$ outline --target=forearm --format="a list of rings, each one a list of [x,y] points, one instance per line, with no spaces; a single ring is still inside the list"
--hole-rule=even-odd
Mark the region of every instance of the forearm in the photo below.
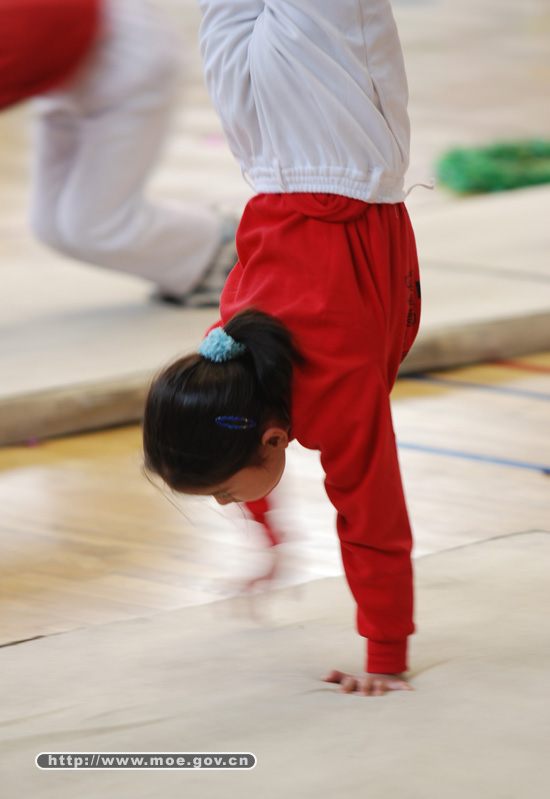
[[[407,637],[414,632],[413,617],[413,587],[411,557],[411,534],[404,501],[397,485],[394,493],[374,475],[372,481],[367,477],[363,484],[352,491],[343,504],[335,500],[336,506],[342,508],[345,514],[339,513],[337,523],[341,546],[343,564],[348,584],[357,604],[357,630],[367,640],[367,655],[365,670],[371,673],[400,673],[407,670]],[[391,483],[393,478],[386,473],[386,477]]]
[[[357,626],[359,634],[368,639],[366,671],[374,673],[400,673],[406,670],[407,637],[413,632],[413,590],[411,556],[412,536],[402,486],[387,389],[374,368],[363,373],[359,371],[348,383],[342,378],[342,392],[326,402],[322,415],[340,422],[325,434],[322,462],[326,475],[327,494],[338,513],[337,526],[346,578],[357,605]],[[350,408],[350,396],[355,407]]]
[[[266,497],[259,500],[245,503],[246,508],[254,520],[261,525],[267,542],[266,546],[273,547],[278,545],[283,542],[283,536],[272,525],[267,515],[272,510],[269,499]]]

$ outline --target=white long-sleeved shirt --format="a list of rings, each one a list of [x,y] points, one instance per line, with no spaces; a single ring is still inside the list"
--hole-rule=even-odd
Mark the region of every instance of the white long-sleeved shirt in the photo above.
[[[408,164],[409,130],[407,107],[408,92],[402,53],[389,0],[198,0],[204,14],[199,35],[207,86],[230,147],[245,175],[258,193],[317,192],[335,193],[373,203],[401,202],[404,198],[403,181]]]

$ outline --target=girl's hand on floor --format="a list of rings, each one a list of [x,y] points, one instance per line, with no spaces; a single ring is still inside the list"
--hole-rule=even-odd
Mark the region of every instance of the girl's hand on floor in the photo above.
[[[345,693],[357,693],[361,696],[381,696],[385,694],[389,691],[404,690],[410,691],[414,690],[409,684],[402,679],[402,675],[396,674],[375,674],[365,673],[357,676],[336,670],[332,670],[327,676],[323,678],[323,681],[340,685],[340,692]]]
[[[282,561],[280,553],[278,553],[276,547],[273,547],[268,550],[269,562],[265,569],[254,577],[247,580],[241,587],[240,593],[245,594],[251,593],[258,584],[264,583],[269,584],[278,578],[281,570],[281,565]]]

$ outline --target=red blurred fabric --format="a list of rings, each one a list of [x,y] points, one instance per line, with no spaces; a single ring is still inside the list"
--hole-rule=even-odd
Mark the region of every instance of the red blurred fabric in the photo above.
[[[255,521],[261,524],[266,538],[268,547],[276,546],[283,542],[283,536],[274,528],[268,516],[270,509],[270,505],[267,497],[259,500],[245,503],[248,511],[252,516]]]
[[[82,62],[90,50],[99,32],[101,15],[101,0],[0,0],[0,108],[4,108],[35,95],[48,91],[69,78]]]

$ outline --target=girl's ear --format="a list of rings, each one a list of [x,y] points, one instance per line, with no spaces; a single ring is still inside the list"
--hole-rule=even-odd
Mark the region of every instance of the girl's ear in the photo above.
[[[288,432],[283,428],[276,426],[272,426],[265,430],[262,436],[261,443],[263,446],[270,447],[277,449],[287,449],[289,442]]]

